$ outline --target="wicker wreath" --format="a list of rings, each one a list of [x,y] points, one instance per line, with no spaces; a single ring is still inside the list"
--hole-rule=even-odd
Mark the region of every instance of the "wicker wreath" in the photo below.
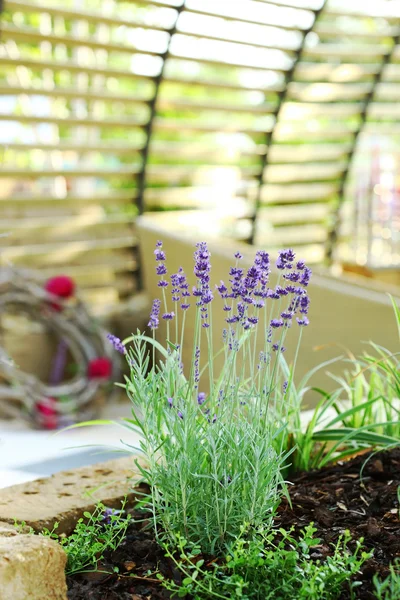
[[[75,284],[71,278],[64,276],[54,277],[43,284],[37,275],[30,271],[7,267],[2,269],[0,275],[0,317],[10,311],[27,315],[32,319],[43,323],[49,332],[59,339],[53,362],[49,384],[42,382],[33,374],[22,371],[9,357],[4,347],[0,346],[0,404],[1,412],[10,417],[24,417],[36,426],[51,429],[60,428],[95,416],[100,406],[112,392],[114,387],[110,384],[118,375],[118,359],[106,337],[106,333],[91,317],[85,305],[75,293]],[[66,362],[72,359],[76,373],[70,379],[65,381]],[[30,350],[35,353],[35,347]]]

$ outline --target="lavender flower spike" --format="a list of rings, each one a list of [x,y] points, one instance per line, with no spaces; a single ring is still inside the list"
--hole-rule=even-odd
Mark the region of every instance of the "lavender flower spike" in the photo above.
[[[157,329],[159,325],[159,314],[161,305],[161,301],[159,299],[155,299],[153,302],[152,309],[148,326],[149,327],[153,330]]]
[[[123,344],[119,338],[110,333],[108,335],[107,333],[107,338],[113,346],[115,350],[122,354],[126,354],[126,350]]]

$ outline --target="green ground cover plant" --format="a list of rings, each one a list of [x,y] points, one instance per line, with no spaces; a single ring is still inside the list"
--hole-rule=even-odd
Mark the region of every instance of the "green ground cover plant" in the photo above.
[[[52,529],[45,529],[39,534],[55,540],[62,546],[67,555],[66,575],[70,575],[90,571],[99,571],[98,565],[103,560],[105,552],[117,549],[125,537],[126,532],[132,517],[124,512],[126,501],[124,501],[120,511],[105,507],[102,503],[98,503],[93,513],[85,512],[83,517],[79,519],[72,534],[68,536],[57,534],[59,523],[55,523]],[[26,522],[14,524],[20,531],[27,532]],[[29,528],[28,533],[35,534],[34,530]]]
[[[351,538],[348,532],[343,533],[333,550],[333,554],[323,561],[312,558],[312,554],[317,550],[321,540],[315,537],[316,530],[311,523],[301,533],[300,537],[293,537],[292,533],[282,530],[266,533],[259,531],[257,536],[248,539],[244,528],[242,537],[237,538],[222,562],[213,564],[211,569],[204,569],[204,559],[200,559],[195,547],[189,555],[186,550],[186,540],[177,537],[178,559],[175,549],[167,554],[184,572],[185,576],[180,586],[166,581],[166,587],[182,598],[189,594],[194,598],[239,598],[246,600],[337,600],[343,589],[343,585],[347,583],[351,594],[358,585],[357,574],[362,564],[373,555],[362,550],[362,539],[357,542],[353,551],[349,551],[348,544]]]

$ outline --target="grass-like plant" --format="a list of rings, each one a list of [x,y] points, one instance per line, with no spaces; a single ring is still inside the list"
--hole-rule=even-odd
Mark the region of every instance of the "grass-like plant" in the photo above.
[[[374,587],[374,595],[377,600],[395,600],[400,598],[400,561],[397,560],[394,564],[390,565],[389,570],[389,575],[383,580],[376,574],[373,579]]]
[[[290,404],[297,397],[290,394],[295,364],[289,370],[282,356],[286,336],[292,324],[301,328],[308,325],[309,298],[307,292],[311,271],[303,261],[296,261],[292,250],[281,251],[276,262],[279,278],[275,286],[269,287],[270,259],[265,251],[257,251],[252,267],[241,268],[241,255],[237,253],[227,281],[212,287],[210,254],[205,242],[197,243],[194,258],[195,286],[191,289],[182,268],[168,279],[165,254],[159,241],[155,250],[161,299],[155,299],[149,325],[153,336],[139,334],[122,342],[110,335],[110,339],[118,351],[126,355],[131,371],[125,387],[133,405],[133,415],[124,425],[141,433],[140,449],[147,459],[148,468],[142,472],[150,487],[156,536],[175,541],[177,532],[206,553],[212,554],[227,548],[239,535],[245,522],[251,532],[271,525],[275,510],[285,489],[283,470],[290,460],[285,431],[289,415],[301,407]],[[183,371],[181,350],[184,341],[187,310],[196,312],[191,364]],[[216,373],[212,329],[221,324],[223,367]],[[164,345],[154,337],[161,317],[166,323],[167,337]],[[215,309],[217,293],[221,298]],[[297,339],[297,356],[301,335]]]
[[[345,458],[361,448],[389,448],[399,444],[400,434],[400,353],[394,353],[371,341],[369,343],[371,351],[358,358],[350,355],[346,361],[347,369],[342,377],[333,377],[339,387],[331,394],[321,391],[322,398],[305,433],[310,447],[314,449],[307,457],[307,462],[302,466],[306,469],[323,466],[333,459]],[[400,339],[400,311],[392,297],[395,317]],[[315,452],[315,444],[321,443],[320,452]]]

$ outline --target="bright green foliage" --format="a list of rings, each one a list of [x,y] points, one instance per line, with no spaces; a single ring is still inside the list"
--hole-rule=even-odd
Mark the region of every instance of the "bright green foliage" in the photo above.
[[[377,600],[400,600],[400,562],[398,562],[394,565],[390,565],[390,573],[386,579],[380,581],[379,577],[375,575],[373,580],[375,588],[375,592],[374,593]]]
[[[334,547],[332,555],[323,560],[311,557],[318,549],[319,539],[314,537],[316,529],[310,525],[302,531],[300,539],[296,540],[291,532],[283,531],[266,534],[260,533],[249,540],[241,536],[235,543],[222,563],[204,568],[205,561],[199,556],[199,550],[192,550],[189,554],[185,549],[185,540],[177,539],[179,554],[177,559],[173,552],[169,554],[185,576],[180,587],[171,582],[164,582],[167,588],[173,591],[180,597],[190,594],[197,600],[240,598],[246,600],[337,600],[346,585],[353,591],[357,585],[356,576],[361,566],[372,555],[362,551],[362,540],[356,542],[354,552],[349,551],[350,534],[346,531]]]
[[[67,555],[66,575],[93,570],[98,571],[98,564],[103,559],[105,551],[114,551],[125,538],[126,531],[131,519],[131,515],[124,515],[125,501],[121,511],[112,511],[106,508],[102,503],[98,503],[93,513],[85,512],[82,518],[78,520],[74,531],[70,536],[66,537],[56,533],[59,524],[56,522],[52,530],[44,529],[40,535],[56,540],[63,548]],[[14,523],[22,531],[26,531],[26,523]],[[36,533],[30,527],[28,533]]]

